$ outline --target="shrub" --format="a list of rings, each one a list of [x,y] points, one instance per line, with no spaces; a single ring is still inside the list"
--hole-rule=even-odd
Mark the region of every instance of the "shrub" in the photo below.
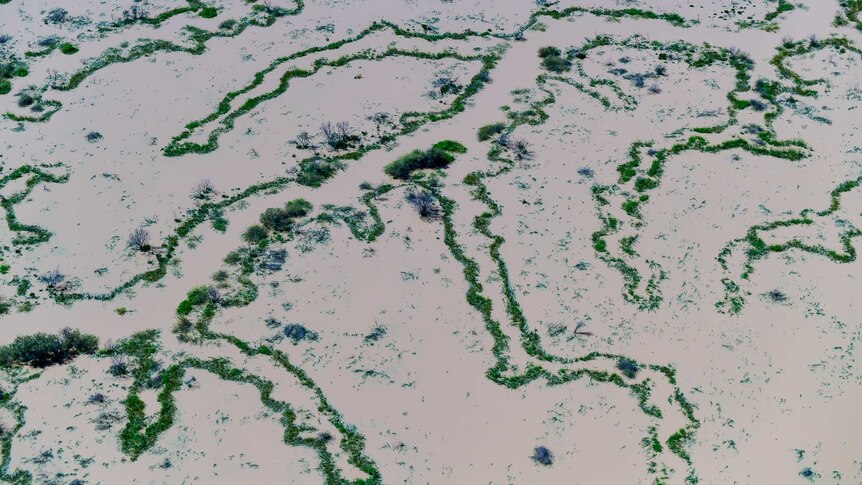
[[[553,464],[553,455],[547,447],[543,446],[539,446],[534,449],[534,453],[531,458],[536,462],[540,464],[545,466],[549,466]]]
[[[313,206],[304,199],[296,199],[288,202],[283,208],[268,208],[260,217],[260,221],[263,226],[270,230],[281,232],[286,232],[291,228],[295,219],[306,216]]]
[[[8,314],[11,309],[13,305],[12,301],[4,297],[0,296],[0,315],[3,315]]]
[[[785,293],[778,289],[773,289],[768,292],[767,295],[771,301],[778,303],[786,301],[788,298]]]
[[[0,346],[0,365],[4,366],[19,365],[29,365],[35,367],[46,367],[52,365],[64,363],[82,354],[94,354],[98,348],[98,338],[92,335],[84,334],[77,330],[65,328],[56,335],[41,333],[24,336],[18,336],[10,345]]]
[[[108,369],[108,373],[116,377],[128,375],[129,371],[129,366],[128,359],[123,355],[118,355],[113,357],[112,357],[110,365]]]
[[[489,140],[498,134],[504,131],[507,126],[503,123],[499,122],[480,127],[478,131],[477,136],[478,140],[483,142]]]
[[[228,30],[232,29],[238,24],[237,20],[233,19],[223,20],[219,25],[219,29]]]
[[[761,101],[754,99],[749,101],[749,106],[755,111],[761,112],[766,110],[768,106],[767,105],[767,104]]]
[[[542,66],[547,70],[552,72],[559,73],[568,71],[571,67],[571,62],[561,57],[556,55],[551,55],[543,58],[542,62]]]
[[[18,96],[18,103],[17,101],[18,106],[24,108],[33,105],[35,101],[34,97],[27,93],[19,93]]]
[[[86,140],[91,143],[94,143],[100,141],[103,137],[100,133],[95,131],[90,131],[86,136]]]
[[[297,218],[306,216],[310,212],[312,208],[312,204],[304,199],[299,198],[289,201],[285,206],[285,210],[290,217]]]
[[[621,358],[616,362],[616,367],[626,378],[634,379],[639,369],[637,362],[631,359],[627,358]]]
[[[440,149],[441,150],[452,153],[462,154],[467,152],[467,148],[460,143],[452,140],[444,140],[434,144],[432,148]]]
[[[283,208],[267,208],[261,215],[259,219],[261,224],[266,228],[278,232],[284,232],[290,230],[294,221]]]
[[[217,271],[213,273],[211,277],[213,281],[220,283],[227,281],[230,275],[227,271],[223,270],[217,270]]]
[[[264,226],[258,225],[252,225],[242,234],[242,240],[250,244],[256,244],[266,240],[268,236],[268,232]]]
[[[312,187],[318,187],[324,182],[333,176],[340,167],[338,162],[314,158],[300,164],[300,172],[297,175],[296,179],[299,184]]]
[[[62,23],[69,19],[68,11],[59,7],[48,12],[44,20],[45,23],[52,23],[57,24]]]
[[[400,157],[386,166],[384,172],[396,179],[407,180],[415,170],[445,168],[454,161],[454,156],[442,150],[433,147],[425,151],[416,150]]]
[[[59,50],[64,54],[69,55],[76,53],[79,51],[78,47],[72,44],[67,42],[68,43],[64,43],[59,46]]]
[[[217,16],[217,9],[213,7],[205,7],[199,12],[200,17],[208,19],[213,18]]]
[[[436,205],[435,200],[432,194],[424,190],[417,192],[414,190],[410,190],[406,193],[405,198],[411,206],[413,206],[422,218],[427,219],[433,219],[439,216],[440,211]]]
[[[550,46],[546,46],[539,49],[538,52],[539,57],[544,58],[555,56],[559,57],[563,53],[556,47]]]
[[[4,95],[9,93],[11,91],[12,85],[11,87],[11,82],[5,79],[0,79],[0,95]]]
[[[301,324],[295,323],[286,326],[283,331],[285,336],[295,343],[296,343],[308,337],[311,332]]]

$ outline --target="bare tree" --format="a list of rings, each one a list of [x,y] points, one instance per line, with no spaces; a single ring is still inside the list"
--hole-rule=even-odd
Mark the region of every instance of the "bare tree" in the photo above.
[[[58,267],[40,276],[39,280],[51,288],[57,287],[59,285],[65,280],[66,276],[60,271],[59,267]]]
[[[307,131],[303,131],[297,135],[296,140],[296,146],[301,149],[305,149],[314,148],[314,143],[313,145],[312,137]]]
[[[330,122],[325,122],[320,126],[320,131],[324,138],[327,144],[333,147],[337,146],[339,142],[339,137],[335,130]]]
[[[348,139],[350,136],[350,127],[349,123],[345,121],[341,121],[336,124],[336,128],[341,139],[344,140]]]
[[[65,75],[61,74],[58,70],[54,69],[48,69],[46,79],[48,83],[51,87],[56,87],[65,84]]]
[[[199,199],[204,199],[214,192],[214,187],[209,179],[205,178],[200,181],[193,189],[191,193],[191,198],[201,200]]]
[[[127,247],[140,251],[144,251],[148,250],[150,246],[149,243],[150,238],[149,234],[145,229],[141,228],[137,228],[131,232],[128,238],[127,243]]]

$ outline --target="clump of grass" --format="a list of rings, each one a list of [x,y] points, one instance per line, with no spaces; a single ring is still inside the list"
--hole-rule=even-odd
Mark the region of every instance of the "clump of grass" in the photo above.
[[[499,122],[480,127],[478,131],[477,136],[478,140],[483,142],[489,140],[504,131],[506,127],[506,124]]]
[[[98,337],[82,333],[78,330],[66,328],[55,335],[43,333],[16,337],[12,343],[4,346],[0,346],[0,366],[27,365],[40,368],[67,362],[82,354],[94,354],[98,348]]]
[[[404,180],[408,180],[414,171],[426,169],[440,169],[448,167],[455,159],[453,155],[439,148],[433,147],[427,150],[416,150],[400,157],[386,166],[384,172],[396,179]]]
[[[79,48],[73,44],[67,42],[59,45],[59,50],[64,54],[69,55],[77,53],[79,50]]]
[[[772,302],[779,303],[787,301],[788,297],[785,293],[778,289],[774,289],[767,292],[767,296]]]
[[[451,140],[444,140],[434,144],[433,147],[450,153],[462,154],[467,152],[466,147],[462,144],[458,142]]]

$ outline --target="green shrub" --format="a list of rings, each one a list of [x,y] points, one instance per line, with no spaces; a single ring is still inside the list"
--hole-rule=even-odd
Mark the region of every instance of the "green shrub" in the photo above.
[[[252,225],[243,233],[242,238],[244,241],[250,244],[256,244],[266,240],[268,236],[268,232],[266,228],[260,225]]]
[[[208,19],[213,18],[217,16],[217,9],[213,7],[205,7],[199,13],[200,17]]]
[[[433,147],[447,152],[454,153],[462,154],[467,152],[466,147],[460,143],[452,140],[443,140],[433,145]]]
[[[559,56],[553,55],[542,58],[542,66],[547,70],[552,72],[559,73],[568,71],[571,67],[571,62]]]
[[[425,151],[416,150],[400,157],[386,166],[384,172],[396,179],[407,180],[414,171],[423,169],[438,168],[445,168],[454,161],[454,156],[438,148],[433,147]]]
[[[11,82],[5,79],[0,79],[0,95],[4,95],[9,93],[10,92],[12,87]]]
[[[485,141],[489,140],[496,135],[503,132],[507,126],[503,123],[499,122],[480,127],[477,136],[479,141]]]
[[[297,218],[306,216],[310,212],[312,208],[312,204],[304,199],[293,199],[285,204],[285,210],[289,216],[293,218]]]
[[[177,314],[181,316],[188,315],[193,310],[193,306],[191,302],[187,300],[183,300],[177,307]]]
[[[558,57],[562,54],[560,50],[556,47],[550,46],[546,46],[539,49],[538,53],[539,57],[544,58],[554,56]]]
[[[270,230],[278,232],[284,232],[289,231],[292,226],[295,219],[307,215],[313,206],[304,199],[296,199],[288,202],[283,208],[268,208],[260,217],[260,223],[265,227]]]
[[[46,367],[52,365],[64,363],[82,354],[94,354],[98,348],[98,338],[92,335],[84,334],[77,330],[65,328],[56,335],[41,333],[24,336],[18,336],[11,344],[0,347],[0,365],[4,366],[19,365],[29,365],[35,367]]]
[[[293,223],[293,220],[283,208],[267,208],[261,215],[259,219],[261,224],[267,229],[278,232],[284,232],[289,231]]]
[[[76,53],[79,51],[78,47],[70,43],[64,43],[59,46],[59,50],[64,54],[69,55]]]
[[[300,170],[296,178],[298,184],[313,187],[318,187],[324,182],[333,176],[340,167],[338,162],[316,159],[300,164]]]

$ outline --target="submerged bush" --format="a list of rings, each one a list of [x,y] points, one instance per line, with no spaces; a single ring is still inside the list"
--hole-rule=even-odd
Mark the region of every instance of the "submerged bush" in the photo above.
[[[42,333],[24,336],[18,336],[10,345],[0,346],[0,365],[4,366],[19,365],[29,365],[35,367],[46,367],[52,365],[65,363],[81,354],[94,354],[98,348],[98,338],[92,335],[84,334],[78,330],[65,328],[55,335]]]
[[[534,453],[531,458],[536,462],[542,465],[549,466],[553,464],[553,455],[547,447],[543,446],[539,446],[534,449]]]
[[[416,150],[400,157],[386,166],[384,172],[396,179],[405,180],[409,179],[410,175],[416,170],[446,168],[455,160],[454,156],[439,148],[433,147],[427,150]]]
[[[637,373],[639,369],[637,362],[631,359],[627,358],[620,358],[617,362],[616,366],[619,371],[626,377],[631,379],[635,378]]]

